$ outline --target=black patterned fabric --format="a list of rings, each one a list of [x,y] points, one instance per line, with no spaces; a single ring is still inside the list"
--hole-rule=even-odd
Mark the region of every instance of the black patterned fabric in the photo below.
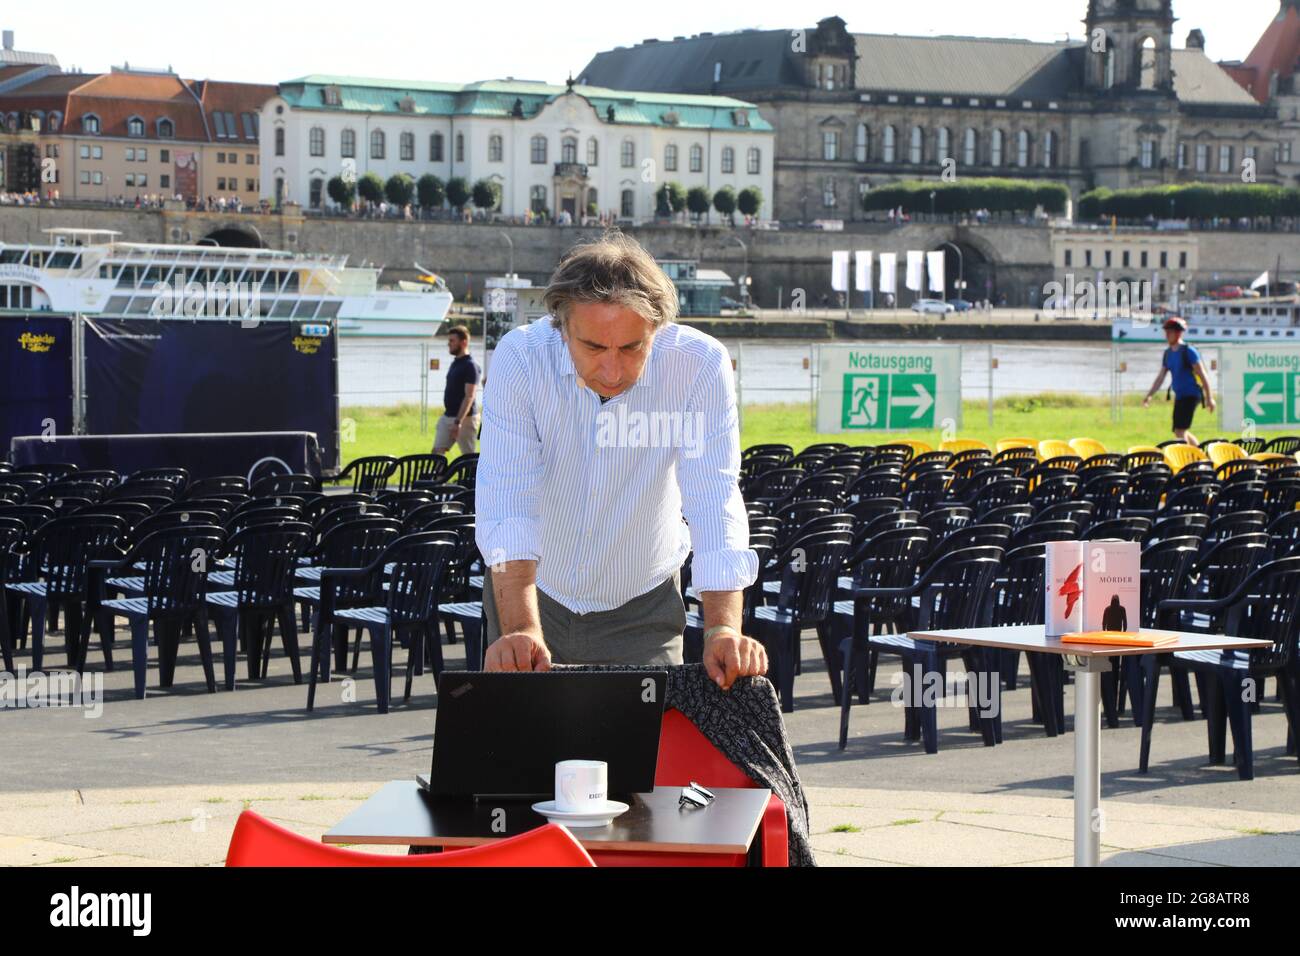
[[[785,731],[775,687],[764,677],[740,678],[725,692],[709,678],[702,663],[681,666],[637,667],[618,665],[553,665],[553,670],[594,672],[667,671],[666,708],[677,709],[693,723],[710,742],[758,785],[771,790],[783,801],[787,812],[789,866],[816,866],[809,838],[808,807]]]

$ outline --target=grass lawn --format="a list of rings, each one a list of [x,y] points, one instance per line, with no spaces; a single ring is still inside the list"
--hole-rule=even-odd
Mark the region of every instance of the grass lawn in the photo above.
[[[986,402],[964,402],[963,421],[957,437],[980,439],[990,444],[1001,437],[1022,437],[1038,439],[1088,437],[1102,442],[1109,450],[1122,452],[1134,445],[1156,443],[1172,437],[1170,422],[1172,404],[1159,399],[1145,410],[1136,396],[1125,399],[1120,422],[1112,422],[1109,400],[1068,394],[1045,394],[1033,396],[1006,397],[995,401],[993,425],[989,427]],[[436,414],[430,414],[428,434],[420,434],[418,407],[412,404],[380,408],[354,407],[342,409],[344,443],[342,450],[344,463],[358,457],[373,455],[404,455],[431,451]],[[941,438],[939,431],[886,433],[864,431],[845,434],[826,434],[815,432],[808,403],[746,406],[743,417],[742,446],[774,442],[789,444],[797,450],[820,441],[841,441],[853,445],[882,444],[892,439],[919,439],[936,446]],[[1214,437],[1238,437],[1219,433],[1215,417],[1200,409],[1192,431],[1201,441]],[[1260,438],[1282,434],[1260,430]]]

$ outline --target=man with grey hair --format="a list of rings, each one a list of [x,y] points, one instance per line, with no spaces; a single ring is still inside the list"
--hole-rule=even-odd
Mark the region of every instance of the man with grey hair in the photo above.
[[[540,671],[555,663],[653,665],[682,663],[685,614],[680,592],[680,568],[693,549],[692,574],[702,605],[705,665],[711,678],[728,690],[737,677],[765,674],[768,662],[763,645],[741,634],[742,593],[757,578],[757,556],[748,546],[748,517],[738,487],[740,457],[738,416],[729,355],[719,341],[675,322],[679,301],[675,287],[646,251],[632,239],[616,233],[570,250],[559,264],[545,295],[549,316],[505,335],[494,354],[484,395],[481,455],[476,478],[477,542],[489,568],[484,587],[489,671]]]

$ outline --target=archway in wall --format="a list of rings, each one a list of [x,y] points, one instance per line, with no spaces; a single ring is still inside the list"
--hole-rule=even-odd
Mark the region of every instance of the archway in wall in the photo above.
[[[256,234],[236,227],[225,227],[213,231],[204,237],[203,244],[215,244],[223,247],[240,248],[265,248],[265,245]]]

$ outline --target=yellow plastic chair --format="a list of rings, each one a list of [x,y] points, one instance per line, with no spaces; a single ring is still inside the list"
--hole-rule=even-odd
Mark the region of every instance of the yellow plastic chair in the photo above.
[[[1207,454],[1216,468],[1229,461],[1246,459],[1249,457],[1241,447],[1233,443],[1220,441],[1210,445]]]
[[[1261,452],[1250,456],[1251,459],[1262,463],[1267,470],[1271,471],[1274,469],[1288,464],[1295,460],[1292,456],[1278,453],[1266,452]]]
[[[1136,445],[1128,448],[1126,454],[1133,454],[1141,452],[1154,452],[1163,455],[1164,450],[1154,445]]]
[[[1075,438],[1070,440],[1068,444],[1075,454],[1085,461],[1095,456],[1109,453],[1106,447],[1099,441],[1089,438]]]
[[[901,440],[891,443],[893,444],[910,446],[913,450],[913,458],[920,455],[929,453],[934,450],[930,445],[925,442],[917,440]]]
[[[1035,440],[1026,438],[1008,438],[998,439],[995,444],[996,453],[1001,453],[1013,448],[1017,448],[1026,447],[1037,450],[1038,444]]]
[[[1199,448],[1193,445],[1180,443],[1166,446],[1163,450],[1166,462],[1175,474],[1187,465],[1193,462],[1208,460],[1207,455]]]
[[[1077,455],[1074,450],[1066,441],[1050,439],[1041,441],[1038,445],[1038,452],[1040,460],[1045,461],[1049,459]]]
[[[986,451],[990,450],[988,445],[981,441],[973,439],[954,439],[942,441],[939,446],[939,450],[946,451],[956,454],[967,451],[980,450]]]

